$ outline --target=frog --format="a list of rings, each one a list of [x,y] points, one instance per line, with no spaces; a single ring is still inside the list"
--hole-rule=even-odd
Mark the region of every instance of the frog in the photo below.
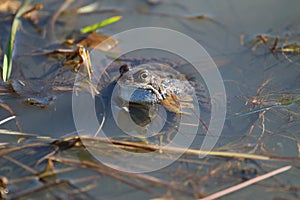
[[[211,110],[209,94],[201,78],[193,70],[192,66],[184,61],[177,61],[161,58],[143,58],[121,57],[112,62],[105,70],[100,77],[98,88],[99,94],[96,99],[96,105],[101,102],[105,112],[101,112],[105,116],[106,122],[110,119],[115,118],[102,126],[104,131],[114,136],[119,136],[120,131],[123,133],[135,133],[135,137],[141,138],[159,135],[171,135],[176,132],[177,128],[182,125],[182,118],[184,118],[187,126],[193,125],[196,121],[209,119]],[[199,116],[199,111],[207,114]],[[99,120],[103,119],[100,115]],[[145,133],[151,134],[146,136]]]
[[[193,98],[192,97],[195,93],[195,89],[183,74],[171,68],[167,65],[159,63],[153,64],[144,64],[137,67],[131,69],[126,65],[120,66],[120,76],[118,80],[119,93],[118,94],[119,98],[132,104],[152,106],[156,104],[160,104],[166,109],[171,112],[178,114],[188,114],[181,110],[181,107],[193,109],[195,107],[192,103]]]
[[[151,63],[149,64],[143,64],[131,67],[126,64],[120,66],[119,71],[120,75],[115,81],[118,88],[118,92],[117,94],[120,102],[127,102],[128,106],[127,110],[131,113],[131,117],[136,124],[143,126],[147,126],[156,116],[159,105],[166,109],[170,113],[178,117],[178,115],[192,115],[193,110],[195,110],[195,97],[199,104],[201,109],[208,111],[210,108],[210,104],[207,92],[201,82],[198,82],[194,80],[189,80],[186,74],[184,74],[174,69],[175,68],[166,63]]]

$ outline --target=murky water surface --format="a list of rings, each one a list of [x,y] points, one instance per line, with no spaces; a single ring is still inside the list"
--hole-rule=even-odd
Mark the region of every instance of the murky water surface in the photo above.
[[[194,0],[128,1],[74,1],[52,24],[51,18],[62,6],[62,1],[33,1],[43,4],[45,8],[37,13],[37,21],[23,20],[20,30],[17,34],[12,79],[17,81],[11,84],[15,93],[5,94],[0,89],[0,114],[0,121],[15,114],[15,119],[0,125],[0,175],[8,179],[7,192],[8,198],[37,198],[41,196],[51,199],[67,198],[84,199],[146,199],[164,197],[179,199],[193,199],[205,196],[263,174],[285,165],[292,165],[292,169],[282,174],[223,197],[225,199],[252,199],[254,194],[257,199],[299,199],[299,179],[300,125],[299,120],[300,46],[299,2],[295,0],[290,2],[269,0],[259,1],[198,1]],[[63,64],[60,57],[46,55],[42,52],[65,48],[61,44],[66,38],[77,33],[80,28],[100,21],[115,15],[120,15],[124,18],[118,22],[103,28],[98,32],[108,35],[112,35],[131,29],[141,27],[162,27],[178,31],[191,37],[204,47],[216,64],[224,81],[227,100],[227,113],[224,128],[214,150],[219,151],[264,155],[271,160],[227,156],[229,157],[207,156],[203,160],[192,154],[185,155],[168,167],[146,174],[131,174],[116,172],[100,163],[96,164],[99,168],[89,165],[93,158],[82,145],[66,138],[77,135],[72,112],[72,92],[74,80],[74,72]],[[118,67],[125,63],[134,66],[150,61],[181,63],[186,60],[171,53],[153,50],[131,52],[123,57],[134,60],[115,62],[108,71],[112,81],[119,75]],[[99,96],[95,99],[99,122],[106,121],[102,129],[111,133],[110,137],[123,140],[122,126],[116,129],[112,114],[104,111],[108,107]],[[205,136],[210,113],[201,112],[201,120],[193,112],[192,121],[199,124],[199,129],[190,147],[198,150]],[[1,59],[6,45],[12,16],[2,13],[0,38],[1,46]],[[96,11],[83,14],[76,13],[76,8],[97,2]],[[115,154],[105,150],[107,144],[98,145],[88,140],[86,144],[91,144],[97,151],[102,150],[106,156],[114,158]],[[124,110],[119,109],[121,123],[128,129],[128,122],[123,120]],[[19,131],[34,135],[18,135],[4,130]],[[165,141],[166,138],[156,136],[151,142]],[[46,159],[58,153],[57,160]],[[104,67],[91,59],[93,66]],[[291,44],[297,45],[291,53],[290,49]],[[20,146],[19,150],[5,151]],[[182,70],[187,72],[193,69],[184,65],[188,70]],[[133,140],[139,144],[146,141]],[[30,86],[23,90],[22,85]],[[193,132],[191,127],[186,133]],[[171,159],[167,156],[160,159]],[[60,138],[60,142],[52,143]],[[80,165],[80,161],[87,162]]]

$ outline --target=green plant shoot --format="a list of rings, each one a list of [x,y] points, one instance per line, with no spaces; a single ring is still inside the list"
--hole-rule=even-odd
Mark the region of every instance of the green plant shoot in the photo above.
[[[95,31],[100,28],[104,27],[110,24],[114,23],[118,21],[123,17],[121,16],[115,16],[110,18],[109,18],[102,21],[98,23],[96,23],[92,25],[84,27],[81,29],[80,30],[82,34],[84,34]]]
[[[14,47],[15,38],[17,30],[20,24],[21,23],[20,18],[26,12],[28,7],[31,2],[31,0],[26,0],[22,5],[16,14],[12,24],[11,31],[6,48],[4,55],[3,64],[3,71],[2,78],[5,82],[9,79],[12,69],[12,58]]]

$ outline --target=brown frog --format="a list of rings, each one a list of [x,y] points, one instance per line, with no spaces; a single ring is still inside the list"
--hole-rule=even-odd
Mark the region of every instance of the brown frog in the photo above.
[[[206,111],[209,107],[209,99],[205,89],[200,82],[193,81],[189,81],[185,75],[169,66],[166,64],[153,63],[149,64],[143,64],[130,69],[127,64],[120,67],[120,76],[116,80],[118,88],[118,96],[121,101],[129,102],[129,112],[131,112],[133,120],[138,124],[144,126],[151,122],[155,115],[154,111],[157,105],[161,105],[171,113],[191,115],[195,105],[195,101],[200,104],[200,108],[205,108]]]
[[[193,97],[196,93],[194,88],[184,75],[168,66],[164,64],[155,63],[150,65],[148,64],[144,64],[137,67],[131,69],[126,65],[121,66],[120,71],[120,77],[117,82],[119,87],[119,97],[123,100],[132,103],[143,105],[149,105],[160,104],[164,106],[168,111],[180,114],[184,113],[180,108],[194,108],[192,103]]]

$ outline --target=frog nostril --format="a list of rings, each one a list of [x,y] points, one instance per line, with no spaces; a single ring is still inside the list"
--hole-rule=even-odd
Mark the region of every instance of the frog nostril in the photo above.
[[[122,64],[124,65],[120,66],[119,71],[121,76],[128,71],[129,71],[129,68],[127,64]]]

